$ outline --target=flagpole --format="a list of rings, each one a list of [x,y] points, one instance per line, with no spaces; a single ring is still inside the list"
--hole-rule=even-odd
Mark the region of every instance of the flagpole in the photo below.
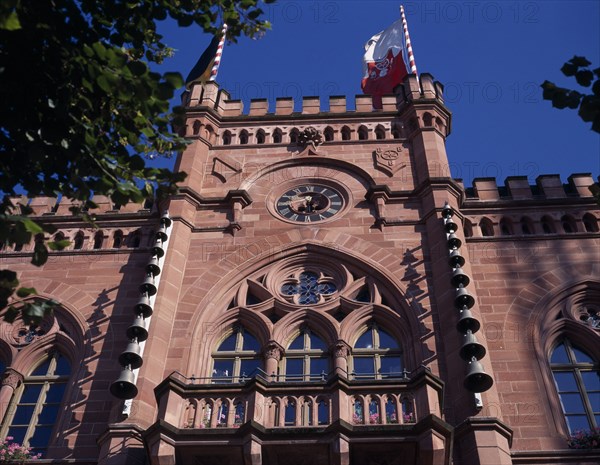
[[[217,76],[221,60],[221,56],[222,56],[227,29],[227,24],[223,24],[222,36],[219,42],[213,66],[210,73],[209,81],[215,81]]]
[[[401,5],[400,8],[401,16],[407,51],[410,68],[410,73],[414,74],[418,77],[417,69],[413,52],[412,48],[405,15],[403,5]]]

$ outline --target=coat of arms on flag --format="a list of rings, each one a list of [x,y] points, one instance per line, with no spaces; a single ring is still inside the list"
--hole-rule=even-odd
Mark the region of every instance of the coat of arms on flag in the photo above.
[[[363,60],[363,78],[361,84],[363,92],[373,96],[373,106],[381,109],[381,95],[391,94],[396,86],[401,83],[408,72],[403,55],[405,50],[403,20],[400,19],[381,32],[373,36],[365,45],[365,52]]]

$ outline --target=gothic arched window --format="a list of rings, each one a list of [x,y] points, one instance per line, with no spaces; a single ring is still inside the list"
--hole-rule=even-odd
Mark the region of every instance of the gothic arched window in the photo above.
[[[308,381],[320,380],[327,377],[329,370],[329,358],[327,354],[327,346],[321,338],[308,329],[304,329],[290,344],[286,351],[285,366],[285,377],[286,381]]]
[[[372,324],[367,329],[357,340],[354,345],[353,352],[353,372],[356,379],[378,379],[394,377],[400,377],[404,368],[402,360],[402,352],[399,344],[395,338],[385,331],[379,328],[376,324]]]
[[[242,327],[238,327],[221,342],[213,355],[212,382],[229,383],[238,381],[255,376],[257,370],[261,368],[260,351],[260,344],[256,338]]]
[[[586,430],[600,426],[600,367],[598,361],[593,360],[590,355],[572,343],[568,339],[564,340],[554,348],[550,358],[550,365],[555,383],[569,431],[573,433],[578,430]]]
[[[45,453],[51,438],[53,428],[56,423],[71,370],[68,360],[57,352],[44,359],[30,375],[25,377],[23,384],[15,391],[5,417],[1,437],[13,436],[13,442],[29,446],[34,454]]]

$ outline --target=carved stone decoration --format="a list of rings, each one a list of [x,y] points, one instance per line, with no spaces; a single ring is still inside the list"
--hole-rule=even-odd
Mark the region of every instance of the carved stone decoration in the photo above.
[[[0,336],[3,336],[6,341],[19,349],[30,344],[31,343],[48,334],[52,334],[60,330],[59,325],[56,319],[53,315],[46,315],[38,326],[31,326],[25,323],[21,318],[17,318],[12,324],[3,323],[0,328]]]
[[[283,355],[284,351],[282,347],[278,343],[274,341],[269,341],[263,350],[263,354],[265,359],[274,359],[279,362]]]
[[[323,136],[320,131],[315,128],[311,126],[303,130],[298,136],[298,144],[305,147],[310,145],[315,151],[318,146],[323,145]]]
[[[403,156],[404,147],[400,146],[388,150],[384,150],[378,147],[374,152],[374,161],[375,167],[386,174],[391,177],[399,170],[405,167],[406,163],[400,162],[402,154]]]
[[[224,154],[220,154],[218,157],[214,157],[213,162],[212,174],[218,178],[224,183],[228,181],[230,177],[237,175],[243,171],[240,164]]]
[[[333,349],[334,357],[339,358],[346,358],[349,356],[350,352],[350,347],[347,343],[342,340],[337,340],[333,347]]]
[[[2,381],[1,386],[9,385],[13,390],[20,386],[24,379],[24,377],[22,374],[11,368],[7,368],[5,372]]]
[[[600,311],[594,307],[588,306],[578,308],[577,313],[580,321],[588,325],[593,329],[600,331]]]

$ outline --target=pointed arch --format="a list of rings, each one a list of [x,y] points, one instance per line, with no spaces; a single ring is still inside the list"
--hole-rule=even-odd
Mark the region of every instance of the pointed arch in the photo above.
[[[325,128],[324,133],[325,140],[326,142],[330,142],[334,140],[334,131],[332,127],[329,126]]]
[[[369,136],[369,132],[366,126],[363,125],[359,126],[359,127],[357,132],[359,141],[360,140],[368,140]]]
[[[263,129],[259,129],[256,133],[256,137],[255,135],[257,145],[258,144],[264,144],[266,139],[266,135],[264,130]]]
[[[306,325],[323,339],[328,346],[335,342],[339,333],[339,324],[330,315],[307,308],[289,313],[274,325],[273,334],[273,339],[283,347],[290,342],[291,335],[299,330],[302,325]]]

